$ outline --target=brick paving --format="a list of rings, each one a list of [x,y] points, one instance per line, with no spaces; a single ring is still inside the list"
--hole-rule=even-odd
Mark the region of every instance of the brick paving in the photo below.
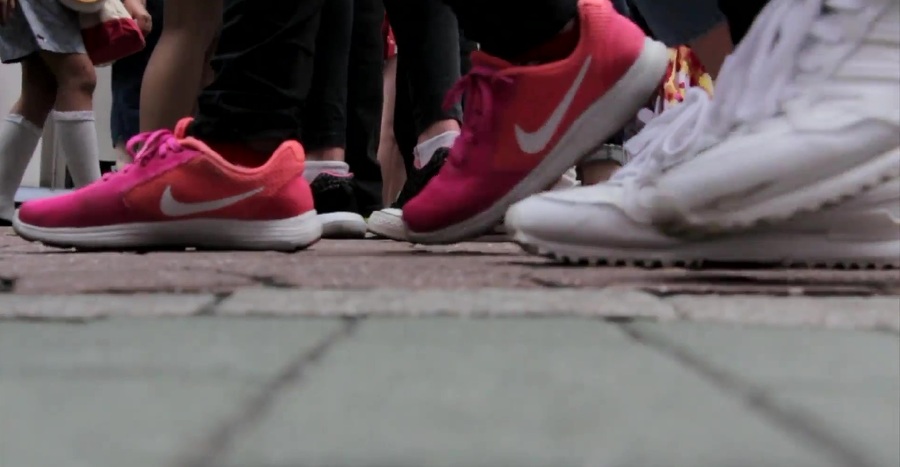
[[[0,231],[0,289],[17,294],[57,294],[162,292],[175,293],[226,293],[248,286],[315,288],[401,288],[405,289],[514,288],[599,288],[613,286],[629,286],[661,295],[682,294],[842,295],[847,296],[900,295],[900,271],[833,271],[724,268],[703,270],[570,267],[550,264],[542,259],[523,254],[514,244],[475,242],[443,247],[426,247],[384,240],[323,240],[307,251],[290,254],[270,252],[219,252],[87,253],[55,249],[22,241],[7,228]]]

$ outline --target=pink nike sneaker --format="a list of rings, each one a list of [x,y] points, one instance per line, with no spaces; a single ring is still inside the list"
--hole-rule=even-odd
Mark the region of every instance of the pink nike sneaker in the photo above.
[[[309,185],[303,176],[305,154],[301,145],[293,141],[283,143],[263,166],[248,168],[230,164],[201,141],[184,135],[190,119],[180,122],[174,134],[167,130],[141,134],[130,140],[128,146],[136,161],[119,172],[107,174],[97,182],[65,195],[24,203],[14,216],[13,227],[22,238],[53,246],[92,249],[140,249],[197,247],[214,249],[287,250],[302,249],[316,242],[321,237],[321,225],[317,218]]]
[[[538,65],[518,66],[480,52],[472,53],[473,69],[458,84],[449,98],[465,94],[463,128],[444,166],[419,195],[407,203],[403,210],[403,218],[411,241],[418,243],[452,243],[476,237],[499,223],[512,204],[551,185],[568,169],[601,147],[607,138],[625,125],[657,90],[668,65],[669,50],[662,44],[651,40],[630,20],[618,14],[609,0],[579,0],[579,41],[573,52],[564,60]]]

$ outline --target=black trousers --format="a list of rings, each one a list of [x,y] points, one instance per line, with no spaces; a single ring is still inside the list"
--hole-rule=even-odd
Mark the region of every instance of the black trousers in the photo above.
[[[416,2],[405,0],[383,0],[398,46],[398,62],[394,116],[394,132],[408,174],[414,167],[413,149],[417,143],[418,136],[437,121],[452,119],[462,121],[462,107],[458,102],[445,109],[444,104],[446,95],[465,70],[463,64],[468,64],[468,54],[474,46],[461,37],[455,15],[441,0],[420,0]]]
[[[434,120],[424,123],[415,119],[410,92],[403,92],[410,87],[409,74],[401,68],[402,60],[398,65],[396,82],[397,92],[395,99],[394,118],[394,134],[408,175],[414,168],[414,149],[417,144],[418,137],[421,132],[420,128],[427,128]],[[471,66],[469,55],[475,50],[477,45],[473,42],[467,39],[460,32],[458,47],[453,49],[450,53],[458,53],[460,60],[460,75],[467,74]],[[443,56],[443,53],[435,55]]]
[[[213,83],[201,92],[198,98],[198,112],[191,129],[192,134],[212,142],[253,143],[256,147],[273,149],[285,139],[300,139],[304,106],[312,81],[313,60],[321,10],[325,0],[283,1],[225,0],[223,27],[217,50],[213,60],[216,77]]]
[[[192,134],[212,141],[247,143],[270,142],[274,144],[285,139],[300,139],[305,117],[304,111],[313,81],[314,58],[321,11],[325,0],[313,0],[268,2],[248,0],[225,0],[224,24],[214,63],[217,74],[216,81],[202,92],[198,100],[198,115],[191,129]],[[503,57],[509,57],[525,51],[549,39],[576,15],[577,0],[443,0],[455,13],[468,38],[479,43],[487,52]],[[445,24],[453,21],[451,13],[432,0],[386,0],[392,7],[392,19],[402,55],[422,53],[425,59],[411,61],[409,74],[414,80],[426,78],[439,85],[417,88],[413,110],[419,126],[425,121],[454,116],[434,111],[438,89],[453,81],[453,77],[435,71],[434,65],[440,65],[439,70],[455,70],[459,68],[457,56],[448,64],[428,59],[426,52],[437,43],[448,40],[457,33],[456,27],[429,28],[427,24]],[[362,80],[349,79],[348,105],[371,104],[375,89],[380,97],[380,72],[372,74],[373,64],[381,60],[381,54],[360,58],[361,49],[381,49],[379,8],[376,0],[354,0],[354,17],[349,75],[364,71],[369,78],[362,89],[353,90]],[[360,119],[349,110],[347,116],[347,153],[352,154],[355,149],[354,119]],[[373,161],[377,137],[366,137],[362,143],[370,146],[368,153]],[[371,117],[363,116],[365,127],[378,128],[378,116],[372,126]],[[444,18],[436,22],[421,21],[426,17]],[[377,22],[378,28],[366,27]],[[416,43],[417,36],[424,42]]]
[[[358,197],[357,202],[363,216],[382,207],[381,192],[381,175],[377,157],[383,98],[383,41],[381,35],[381,28],[384,16],[384,8],[381,0],[353,0],[353,22],[347,86],[346,161],[354,174]]]
[[[198,104],[199,111],[191,133],[214,142],[269,142],[275,144],[286,139],[300,138],[303,126],[314,127],[318,124],[304,114],[313,79],[314,57],[321,9],[325,0],[270,2],[246,0],[225,0],[226,5],[223,31],[214,63],[217,73],[216,81],[201,93]],[[378,169],[375,161],[382,95],[381,69],[382,49],[380,27],[383,11],[378,0],[353,0],[353,21],[347,83],[346,138],[347,158],[359,180],[378,180]],[[466,37],[480,44],[486,52],[505,58],[515,57],[549,39],[577,14],[577,0],[442,0],[453,10]],[[453,32],[448,28],[430,29],[416,17],[428,11],[441,12],[432,0],[386,0],[392,11],[401,57],[408,57],[401,78],[411,90],[408,103],[403,103],[402,93],[398,93],[398,108],[407,105],[413,118],[408,134],[414,134],[431,121],[456,115],[457,110],[442,114],[437,108],[438,97],[453,79],[458,65],[455,58],[437,60],[425,53],[437,44],[445,43]],[[720,0],[720,7],[728,19],[736,43],[740,41],[767,0]],[[327,129],[319,133],[324,141],[330,137]],[[341,0],[329,0],[330,6],[345,3]],[[429,82],[433,85],[416,86],[415,82]],[[333,113],[335,122],[340,119],[339,110]],[[341,95],[329,97],[339,102]]]
[[[511,58],[519,56],[549,40],[577,15],[577,0],[442,0],[452,8],[466,37],[479,44],[484,51],[503,58]]]
[[[768,3],[769,0],[719,0],[718,3],[720,9],[726,17],[728,21],[733,43],[738,44],[746,34],[759,13]]]
[[[348,89],[348,79],[354,20],[354,0],[327,0],[322,7],[318,31],[316,38],[316,52],[314,56],[312,82],[305,107],[301,134],[304,147],[308,150],[315,150],[334,147],[346,148]]]
[[[461,110],[459,104],[444,110],[443,105],[446,93],[460,77],[459,30],[456,18],[452,11],[439,0],[383,0],[398,45],[398,75],[402,71],[405,76],[404,90],[398,86],[398,93],[409,93],[410,101],[417,132],[422,132],[434,122],[450,118],[461,120]]]

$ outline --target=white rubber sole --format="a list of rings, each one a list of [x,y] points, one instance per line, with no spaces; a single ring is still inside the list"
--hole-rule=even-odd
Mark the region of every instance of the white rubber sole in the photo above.
[[[535,168],[506,194],[486,210],[458,224],[432,232],[408,232],[410,242],[426,244],[450,244],[474,238],[489,231],[501,222],[508,208],[513,204],[552,185],[559,177],[585,157],[597,151],[605,144],[608,137],[620,129],[646,104],[647,100],[656,90],[669,62],[669,52],[665,45],[648,38],[639,57],[626,74],[603,96],[592,104],[568,129],[557,144]]]
[[[360,214],[351,212],[336,212],[334,213],[319,214],[318,218],[322,226],[322,238],[331,239],[355,239],[364,238],[367,231],[367,225],[365,220]]]
[[[397,241],[407,241],[407,231],[402,219],[402,215],[392,213],[393,209],[389,211],[382,210],[373,212],[368,219],[368,230],[376,236]],[[401,210],[395,210],[399,213]]]
[[[378,237],[398,241],[408,242],[407,230],[401,216],[383,210],[374,212],[369,218],[369,231]],[[473,241],[490,243],[509,242],[511,239],[503,225],[496,225],[487,233],[471,240]]]
[[[267,221],[255,221],[212,219],[177,220],[162,222],[122,224],[108,226],[77,228],[47,228],[26,224],[19,219],[17,212],[13,220],[13,227],[17,234],[26,240],[40,242],[53,247],[100,250],[159,249],[182,249],[187,248],[233,250],[260,250],[293,251],[309,247],[321,238],[322,227],[314,210],[292,218]]]
[[[900,178],[900,148],[896,148],[857,166],[811,185],[800,187],[790,192],[770,197],[763,202],[744,207],[734,207],[728,210],[712,210],[675,208],[679,213],[678,217],[666,220],[661,226],[665,231],[677,234],[713,234],[744,230],[762,225],[780,222],[801,214],[818,211],[838,204],[891,180]]]
[[[800,268],[845,269],[900,269],[900,236],[862,241],[841,241],[819,233],[756,232],[696,241],[687,241],[675,247],[662,249],[639,249],[620,247],[603,247],[563,244],[549,241],[517,231],[512,237],[526,252],[550,258],[563,263],[606,266],[665,267],[698,267],[705,264],[726,263],[737,263],[771,265]]]

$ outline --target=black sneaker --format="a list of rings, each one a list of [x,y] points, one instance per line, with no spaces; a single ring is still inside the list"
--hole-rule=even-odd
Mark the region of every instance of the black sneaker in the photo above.
[[[425,166],[408,174],[406,182],[396,200],[387,208],[372,213],[368,220],[368,227],[369,231],[379,236],[400,241],[406,241],[406,230],[402,220],[402,209],[405,204],[420,193],[431,179],[438,173],[449,155],[449,148],[439,148]]]
[[[396,200],[391,204],[390,208],[401,209],[410,200],[418,195],[432,178],[440,171],[449,155],[449,148],[444,147],[436,150],[428,163],[423,167],[414,171],[412,174],[408,175],[407,179]]]
[[[341,176],[328,173],[321,173],[310,184],[318,217],[322,225],[323,233],[323,238],[364,238],[367,230],[366,222],[359,213],[351,175]]]

